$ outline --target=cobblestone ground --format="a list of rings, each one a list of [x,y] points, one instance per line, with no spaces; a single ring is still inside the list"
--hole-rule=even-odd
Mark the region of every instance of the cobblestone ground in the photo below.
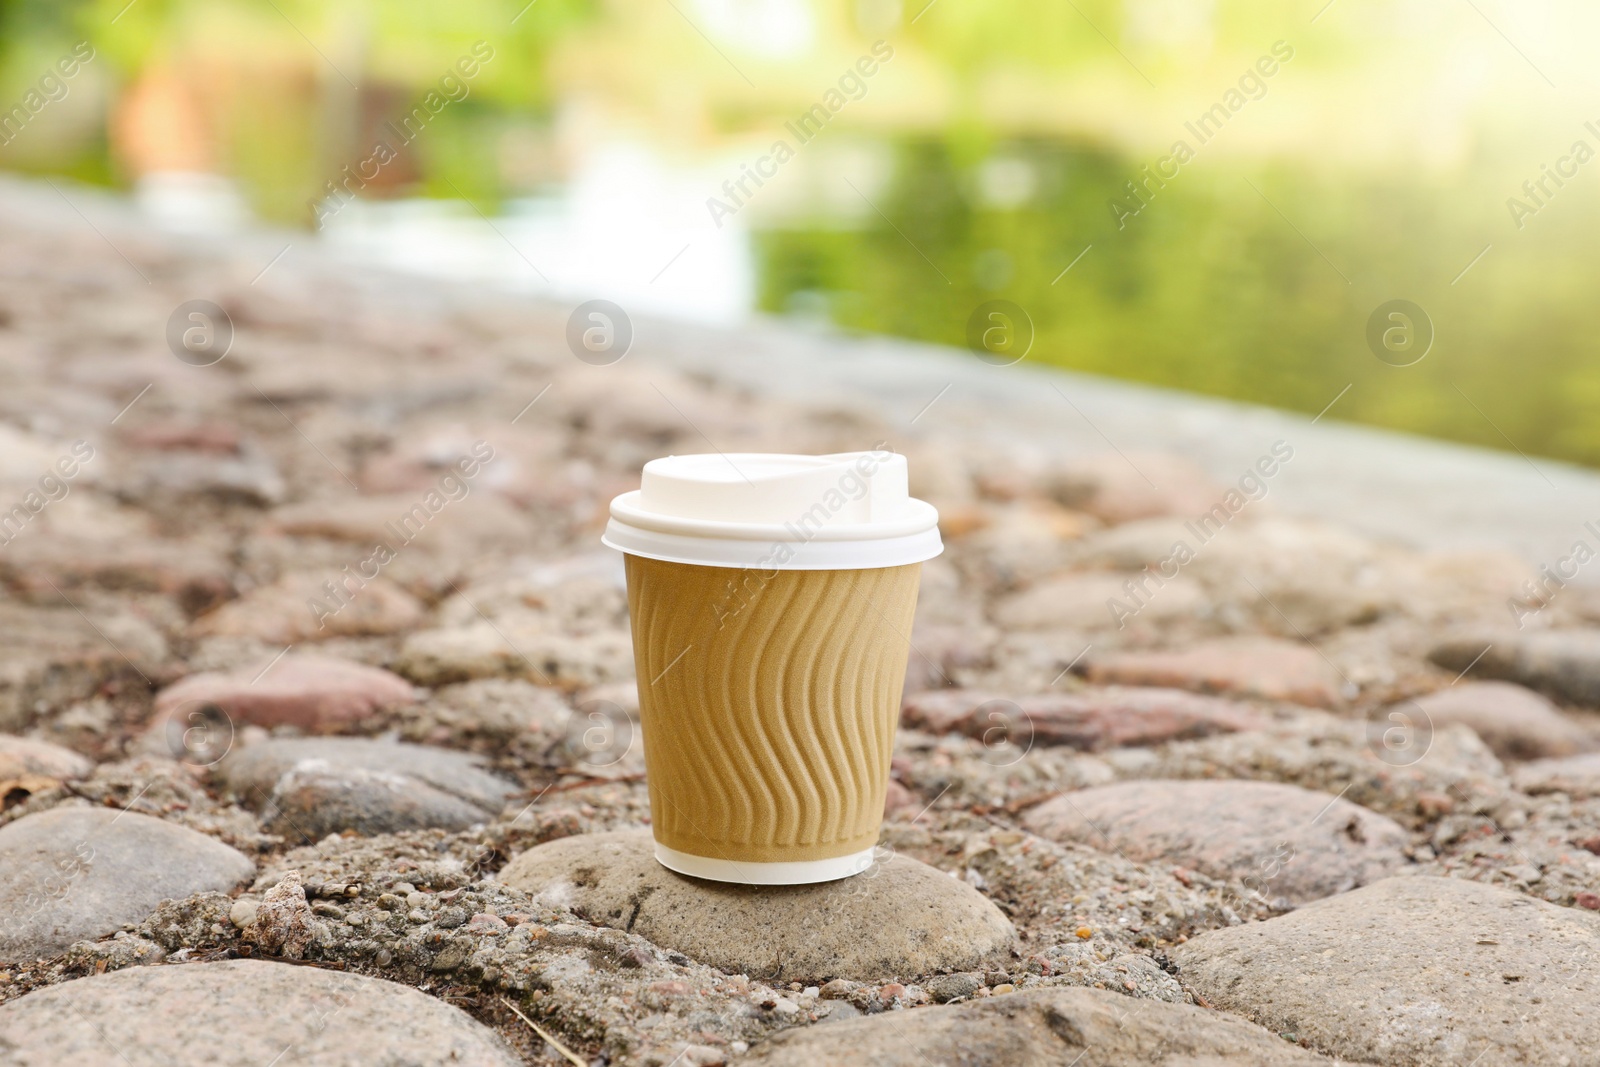
[[[0,230],[0,805],[0,1059],[15,1063],[352,1063],[1262,1063],[1494,1064],[1593,1062],[1600,915],[1600,604],[1573,590],[1539,601],[1531,567],[1510,555],[1422,553],[1274,512],[1270,483],[1293,449],[1269,450],[1232,485],[1126,440],[1101,455],[1054,455],[1005,439],[962,453],[940,440],[937,417],[894,426],[856,407],[806,407],[672,369],[644,328],[623,360],[599,366],[568,349],[566,312],[367,279],[291,258],[271,266],[121,229],[103,236],[76,224]],[[647,860],[648,813],[620,559],[597,544],[607,505],[655,455],[702,451],[840,452],[884,442],[910,456],[915,492],[940,507],[947,552],[925,567],[879,863],[860,877],[814,889],[732,890],[672,877]],[[188,317],[192,299],[223,306],[232,324]],[[677,329],[672,344],[727,342]],[[182,360],[167,340],[194,328]]]

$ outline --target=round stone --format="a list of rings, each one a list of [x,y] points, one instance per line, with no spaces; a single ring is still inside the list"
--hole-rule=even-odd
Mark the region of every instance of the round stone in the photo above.
[[[49,987],[0,1006],[0,1050],[14,1067],[42,1067],[65,1063],[114,1063],[137,1067],[258,1067],[273,1063],[291,1063],[299,1067],[365,1067],[372,1064],[450,1064],[454,1067],[514,1067],[520,1063],[493,1032],[460,1010],[408,987],[354,974],[254,960],[233,960],[165,967],[134,967]]]
[[[1559,700],[1587,707],[1600,707],[1600,628],[1455,637],[1431,649],[1429,659],[1450,671],[1469,672],[1476,677],[1510,680],[1547,693]]]
[[[501,881],[554,905],[563,905],[589,921],[626,930],[721,970],[771,981],[879,980],[976,969],[1011,948],[1015,930],[996,906],[971,886],[917,861],[894,854],[858,875],[833,882],[795,886],[744,886],[693,879],[668,870],[655,859],[653,838],[647,830],[573,836],[544,844],[518,856],[500,875]]]
[[[254,863],[236,850],[193,830],[146,815],[104,808],[61,807],[27,816],[0,829],[0,961],[25,961],[58,953],[80,939],[94,939],[146,918],[163,899],[183,899],[204,891],[227,891],[255,874]]]
[[[381,576],[368,580],[351,596],[347,577],[336,570],[288,573],[269,585],[261,586],[195,620],[189,631],[193,637],[224,636],[252,637],[279,646],[346,636],[396,634],[419,626],[426,612],[422,604],[401,586]],[[344,600],[333,596],[329,590],[344,594]]]
[[[1405,865],[1406,833],[1394,820],[1342,799],[1280,783],[1236,780],[1156,781],[1123,782],[1066,793],[1035,808],[1025,816],[1025,826],[1052,840],[1082,843],[1138,861],[1176,864],[1216,878],[1238,879],[1248,891],[1281,906],[1299,904],[1382,878]]]
[[[1132,583],[1125,575],[1101,572],[1061,575],[1001,599],[993,609],[994,622],[1008,630],[1115,630],[1137,622],[1146,626],[1163,625],[1201,618],[1209,608],[1204,589],[1193,579],[1181,576],[1169,579],[1145,601],[1131,594]]]
[[[1525,764],[1515,770],[1513,780],[1517,789],[1530,794],[1541,794],[1557,792],[1566,793],[1576,799],[1600,796],[1600,752],[1557,759],[1536,760]]]
[[[1425,713],[1434,729],[1455,721],[1472,729],[1501,758],[1523,760],[1571,756],[1596,747],[1588,732],[1576,722],[1563,715],[1551,702],[1539,694],[1516,684],[1492,681],[1458,683],[1408,702]],[[1395,709],[1405,713],[1405,702]]]
[[[84,779],[92,770],[94,765],[83,756],[61,746],[31,738],[0,734],[0,782],[30,776],[38,776],[64,780]]]
[[[1186,983],[1218,1008],[1246,1015],[1275,1032],[1292,1033],[1319,1050],[1351,1061],[1400,1065],[1589,1063],[1600,1040],[1600,917],[1585,909],[1561,907],[1506,889],[1463,879],[1401,876],[1320,901],[1271,920],[1207,932],[1170,951]]]
[[[157,697],[151,731],[164,730],[168,719],[176,718],[184,724],[196,710],[215,706],[234,728],[249,724],[264,726],[294,725],[309,732],[330,732],[339,726],[364,717],[381,708],[410,704],[416,697],[410,684],[390,671],[319,654],[289,652],[275,662],[267,660],[236,671],[196,673],[164,689]]]
[[[739,1061],[752,1067],[852,1067],[861,1063],[880,1067],[929,1067],[934,1064],[984,1064],[1029,1067],[1049,1065],[1134,1064],[1167,1067],[1306,1067],[1329,1062],[1245,1021],[1192,1006],[1140,1000],[1089,988],[1046,988],[1011,993],[955,1005],[919,1009],[908,1020],[905,1013],[889,1012],[818,1026],[794,1028],[757,1047],[749,1058]]]
[[[1299,644],[1273,638],[1223,638],[1199,643],[1180,650],[1113,652],[1088,656],[1083,671],[1092,682],[1191,689],[1197,691],[1293,702],[1316,707],[1334,707],[1340,699],[1339,679],[1315,649]]]
[[[960,732],[991,743],[998,735],[1017,744],[1064,745],[1090,751],[1125,746],[1149,746],[1231,732],[1266,730],[1272,722],[1245,704],[1177,689],[1113,686],[1091,687],[1078,692],[1033,694],[1010,700],[982,692],[957,689],[939,689],[907,697],[902,710],[902,724],[935,733]]]
[[[370,835],[433,827],[457,830],[487,821],[499,812],[516,786],[483,770],[478,757],[462,752],[429,746],[354,738],[270,739],[235,751],[219,765],[218,772],[230,791],[266,813],[275,831],[307,841],[350,829]]]

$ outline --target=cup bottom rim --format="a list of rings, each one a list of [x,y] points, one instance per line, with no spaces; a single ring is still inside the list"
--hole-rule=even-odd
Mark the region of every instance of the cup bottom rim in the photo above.
[[[662,865],[678,873],[702,879],[738,884],[761,885],[789,885],[818,883],[839,880],[864,871],[873,863],[875,847],[844,856],[807,861],[748,862],[699,856],[678,851],[656,841],[655,856]]]

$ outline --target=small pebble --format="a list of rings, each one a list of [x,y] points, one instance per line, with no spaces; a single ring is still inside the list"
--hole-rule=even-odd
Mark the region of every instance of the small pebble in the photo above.
[[[306,900],[300,874],[297,870],[289,870],[279,883],[268,890],[257,909],[254,926],[256,940],[265,951],[292,959],[301,959],[314,938],[312,911]]]
[[[479,913],[472,916],[465,927],[469,932],[496,935],[505,933],[511,928],[506,921],[491,913]]]
[[[233,902],[229,910],[229,920],[237,928],[242,930],[250,925],[255,920],[259,904],[254,900],[241,898]]]

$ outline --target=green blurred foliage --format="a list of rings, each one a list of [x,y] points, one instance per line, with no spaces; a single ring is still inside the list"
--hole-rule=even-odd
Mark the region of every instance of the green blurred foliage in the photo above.
[[[1591,198],[1557,201],[1519,233],[1491,209],[1505,193],[1496,189],[1330,176],[1315,168],[1279,168],[1257,175],[1197,163],[1185,168],[1119,230],[1106,204],[1137,170],[1137,163],[1091,148],[1036,141],[998,146],[997,153],[1026,163],[1038,177],[1035,196],[1011,210],[983,206],[969,145],[914,138],[897,145],[894,180],[876,202],[889,221],[868,215],[863,229],[797,228],[759,235],[760,303],[771,312],[815,307],[820,293],[833,320],[847,328],[965,346],[968,316],[985,300],[1008,299],[1026,310],[1037,333],[1028,360],[1317,414],[1350,386],[1328,417],[1600,465],[1600,425],[1586,415],[1600,398],[1600,375],[1588,299],[1600,280],[1591,237],[1600,218]],[[1379,305],[1396,298],[1412,299],[1426,310],[1436,330],[1432,348],[1419,363],[1401,368],[1377,359],[1366,343],[1366,320]],[[1452,280],[1493,237],[1494,248],[1453,285]]]
[[[418,0],[329,4],[313,0],[78,0],[0,0],[0,83],[15,96],[79,39],[96,47],[95,74],[110,81],[98,135],[55,144],[43,160],[25,151],[0,157],[10,169],[64,173],[89,181],[115,183],[122,179],[105,134],[117,98],[141,73],[158,67],[187,71],[208,107],[221,110],[219,165],[237,180],[253,210],[265,219],[305,226],[311,219],[309,204],[342,169],[371,155],[367,113],[389,109],[398,121],[479,41],[488,41],[495,54],[467,84],[471,92],[413,144],[418,194],[454,195],[451,186],[491,204],[506,195],[493,156],[497,137],[504,128],[549,118],[556,91],[545,71],[550,50],[564,35],[594,18],[594,0],[463,0],[446,5]]]

